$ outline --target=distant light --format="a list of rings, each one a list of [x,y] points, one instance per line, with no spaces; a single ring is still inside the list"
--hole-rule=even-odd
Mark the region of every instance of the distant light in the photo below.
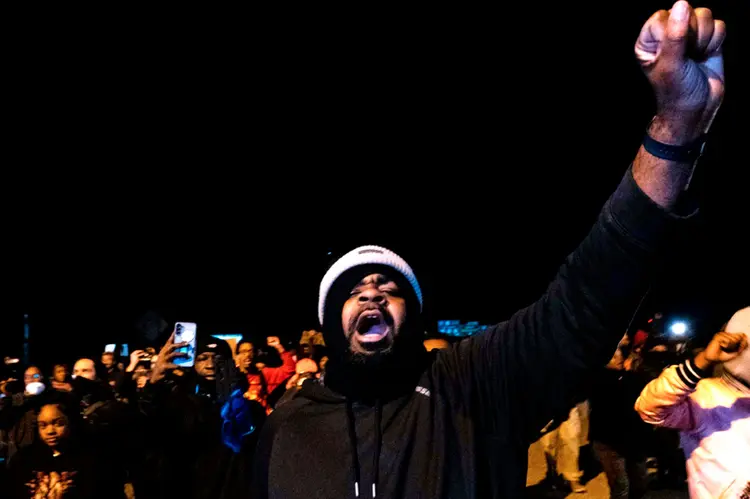
[[[652,318],[651,318],[646,322],[651,323],[652,323],[654,319]]]
[[[233,341],[238,342],[244,337],[240,334],[215,334],[211,336],[213,337],[222,340],[230,342]]]
[[[330,251],[326,254],[329,256],[333,255],[332,254],[332,252]]]
[[[686,323],[682,322],[675,322],[675,323],[671,325],[670,330],[673,334],[677,336],[681,336],[685,334],[687,331],[687,327]]]

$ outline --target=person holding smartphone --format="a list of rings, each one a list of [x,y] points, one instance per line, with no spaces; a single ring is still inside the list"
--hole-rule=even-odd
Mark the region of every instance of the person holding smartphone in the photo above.
[[[248,382],[236,369],[232,350],[226,342],[211,336],[197,334],[194,350],[186,351],[187,343],[175,343],[175,334],[171,335],[152,366],[150,379],[144,388],[140,400],[142,412],[146,415],[146,423],[156,437],[146,452],[149,457],[149,467],[143,467],[135,488],[138,497],[154,498],[173,497],[196,498],[247,497],[250,493],[252,458],[255,443],[254,426],[262,423],[264,416],[262,406],[252,413],[244,411],[250,403],[241,396]],[[194,355],[194,367],[185,366],[183,360],[189,355]],[[225,409],[230,404],[231,419]],[[245,417],[246,421],[238,421],[237,417]]]

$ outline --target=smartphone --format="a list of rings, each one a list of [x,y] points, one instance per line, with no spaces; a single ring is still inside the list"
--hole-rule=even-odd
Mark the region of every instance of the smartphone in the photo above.
[[[107,353],[114,353],[116,348],[116,344],[106,344],[105,347],[104,352]]]
[[[130,353],[129,352],[129,345],[127,344],[121,344],[120,347],[120,351],[119,355],[121,358],[125,358],[129,357]]]
[[[197,326],[195,323],[185,322],[177,322],[175,325],[175,343],[188,343],[188,345],[177,350],[178,352],[187,354],[187,356],[174,359],[174,364],[183,367],[193,367],[195,360],[196,340]]]

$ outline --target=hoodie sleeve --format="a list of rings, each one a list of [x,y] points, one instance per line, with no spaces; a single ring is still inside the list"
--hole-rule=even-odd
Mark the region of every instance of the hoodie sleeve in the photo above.
[[[587,376],[607,363],[649,287],[665,245],[684,222],[682,217],[667,212],[657,205],[638,187],[629,170],[615,192],[606,203],[589,234],[561,266],[555,278],[538,301],[514,314],[509,321],[490,328],[484,334],[461,341],[438,367],[456,383],[471,411],[488,428],[512,428],[523,431],[510,437],[522,436],[527,442],[537,440],[541,429],[557,416],[565,415],[575,402]]]
[[[685,431],[692,431],[701,423],[697,420],[690,401],[690,396],[695,390],[700,380],[709,374],[699,369],[693,361],[689,360],[678,365],[670,367],[662,372],[660,376],[649,383],[642,392],[635,405],[636,410],[645,422],[654,425]]]

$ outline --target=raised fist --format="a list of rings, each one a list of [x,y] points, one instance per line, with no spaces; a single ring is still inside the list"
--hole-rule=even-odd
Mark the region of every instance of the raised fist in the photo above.
[[[722,332],[716,334],[705,350],[699,354],[695,361],[697,366],[702,369],[706,369],[715,364],[727,362],[739,356],[748,346],[747,336],[743,333],[732,333]]]
[[[279,353],[283,353],[285,350],[281,342],[279,337],[275,336],[271,336],[267,337],[267,345],[276,349]]]
[[[711,10],[704,8],[693,8],[684,0],[677,1],[670,11],[662,10],[655,13],[646,23],[642,29],[635,46],[636,55],[655,93],[658,107],[657,115],[679,121],[688,121],[702,132],[707,130],[721,103],[724,93],[724,74],[722,48],[727,28],[722,20],[714,20]]]

